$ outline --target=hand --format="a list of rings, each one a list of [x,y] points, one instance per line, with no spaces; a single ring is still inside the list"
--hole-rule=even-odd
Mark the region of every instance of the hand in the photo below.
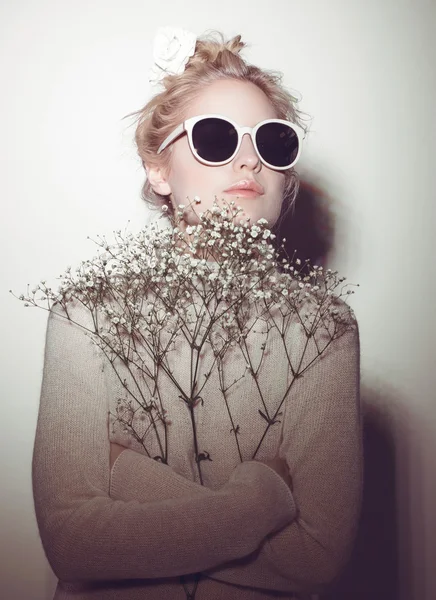
[[[268,466],[273,469],[276,473],[280,475],[291,490],[292,492],[293,488],[292,481],[286,461],[278,456],[271,460],[264,460],[260,461]]]
[[[110,445],[110,470],[112,470],[112,467],[119,454],[126,449],[125,447],[120,445],[116,443],[111,442]]]

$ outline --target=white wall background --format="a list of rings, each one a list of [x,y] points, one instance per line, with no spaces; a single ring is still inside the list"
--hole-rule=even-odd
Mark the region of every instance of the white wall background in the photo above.
[[[46,313],[25,308],[7,292],[11,288],[18,293],[45,278],[49,281],[94,251],[94,245],[85,238],[124,227],[128,219],[138,228],[149,216],[139,197],[143,174],[132,143],[133,131],[121,117],[143,105],[150,96],[147,73],[151,65],[151,45],[156,26],[176,24],[199,34],[212,27],[230,36],[240,33],[251,46],[244,55],[257,65],[284,71],[286,84],[302,95],[301,109],[313,117],[312,130],[299,171],[328,192],[338,219],[333,267],[361,286],[351,300],[360,324],[362,351],[362,382],[366,409],[381,414],[393,437],[395,447],[401,600],[431,600],[436,598],[435,564],[436,506],[435,474],[436,438],[434,263],[436,125],[435,0],[329,0],[272,0],[259,4],[245,0],[220,0],[219,4],[201,0],[154,2],[135,0],[113,1],[17,0],[0,4],[0,74],[2,89],[0,100],[1,211],[0,274],[2,415],[0,465],[0,596],[6,600],[45,600],[51,598],[54,580],[40,544],[34,513],[31,486],[31,462],[41,380]]]

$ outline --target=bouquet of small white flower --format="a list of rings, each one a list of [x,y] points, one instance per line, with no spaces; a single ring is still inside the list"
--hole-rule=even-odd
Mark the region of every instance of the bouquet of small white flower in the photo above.
[[[322,328],[328,342],[319,351],[318,357],[347,329],[355,318],[353,311],[341,298],[355,292],[342,287],[340,295],[333,292],[345,279],[329,269],[325,273],[321,266],[309,266],[309,275],[302,276],[300,259],[279,258],[279,253],[271,243],[274,238],[264,218],[251,225],[248,220],[234,223],[240,211],[233,201],[224,209],[215,203],[212,210],[201,213],[199,225],[161,229],[154,223],[134,235],[115,232],[115,244],[99,237],[97,254],[93,259],[83,261],[74,273],[69,267],[62,277],[59,289],[55,292],[42,281],[30,294],[18,296],[27,305],[52,311],[56,305],[62,308],[64,317],[70,320],[70,307],[78,302],[90,312],[95,328],[87,332],[120,378],[126,391],[126,399],[118,400],[117,414],[111,416],[151,455],[146,442],[150,430],[154,430],[160,451],[154,458],[168,464],[167,428],[172,424],[159,389],[159,374],[162,370],[172,380],[191,417],[196,464],[202,484],[201,461],[210,459],[208,453],[199,451],[196,434],[195,407],[204,402],[202,391],[214,368],[218,369],[222,386],[221,391],[241,461],[238,439],[240,426],[234,422],[226,397],[230,386],[224,387],[224,357],[229,352],[242,352],[246,365],[244,376],[256,378],[266,346],[266,337],[259,345],[261,357],[256,367],[247,349],[246,338],[259,323],[267,324],[266,336],[270,327],[278,328],[286,353],[285,332],[291,316],[297,316],[308,339]],[[190,345],[192,380],[188,390],[175,379],[169,358],[180,343]],[[272,412],[264,400],[258,416],[265,421],[265,430],[253,455],[254,459],[269,428],[277,422],[292,381],[280,403]],[[202,373],[201,356],[206,345],[212,349],[214,362]],[[308,365],[302,371],[290,364],[294,380],[302,376]],[[184,206],[179,205],[177,226],[183,218]],[[300,319],[300,313],[303,306],[310,307]],[[126,366],[130,379],[125,378]]]

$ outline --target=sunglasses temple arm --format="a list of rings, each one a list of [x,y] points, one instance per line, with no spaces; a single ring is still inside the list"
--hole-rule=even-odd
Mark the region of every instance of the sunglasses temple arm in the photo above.
[[[184,123],[183,123],[177,127],[164,141],[160,146],[158,149],[157,154],[159,154],[171,143],[184,132],[185,128]]]

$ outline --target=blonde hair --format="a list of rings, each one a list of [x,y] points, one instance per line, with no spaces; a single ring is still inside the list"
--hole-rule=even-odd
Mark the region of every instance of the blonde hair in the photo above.
[[[281,84],[282,74],[274,71],[267,71],[246,63],[238,53],[247,45],[241,41],[241,34],[225,42],[223,34],[217,31],[213,31],[196,40],[195,53],[189,60],[183,73],[176,75],[167,75],[162,81],[164,89],[156,95],[141,109],[126,116],[135,116],[137,125],[135,135],[137,150],[143,166],[157,166],[167,172],[170,166],[171,154],[170,147],[157,156],[157,149],[165,139],[183,120],[184,110],[197,95],[200,89],[218,80],[228,79],[249,82],[259,87],[266,95],[277,113],[277,117],[294,122],[306,132],[306,127],[300,116],[302,113],[294,106],[298,101]],[[276,228],[287,212],[293,207],[299,188],[298,174],[291,168],[285,172],[285,186],[282,210]],[[153,191],[147,179],[142,188],[142,199],[153,209],[168,205],[168,215],[172,219],[174,215],[171,203],[166,196],[161,196]]]

